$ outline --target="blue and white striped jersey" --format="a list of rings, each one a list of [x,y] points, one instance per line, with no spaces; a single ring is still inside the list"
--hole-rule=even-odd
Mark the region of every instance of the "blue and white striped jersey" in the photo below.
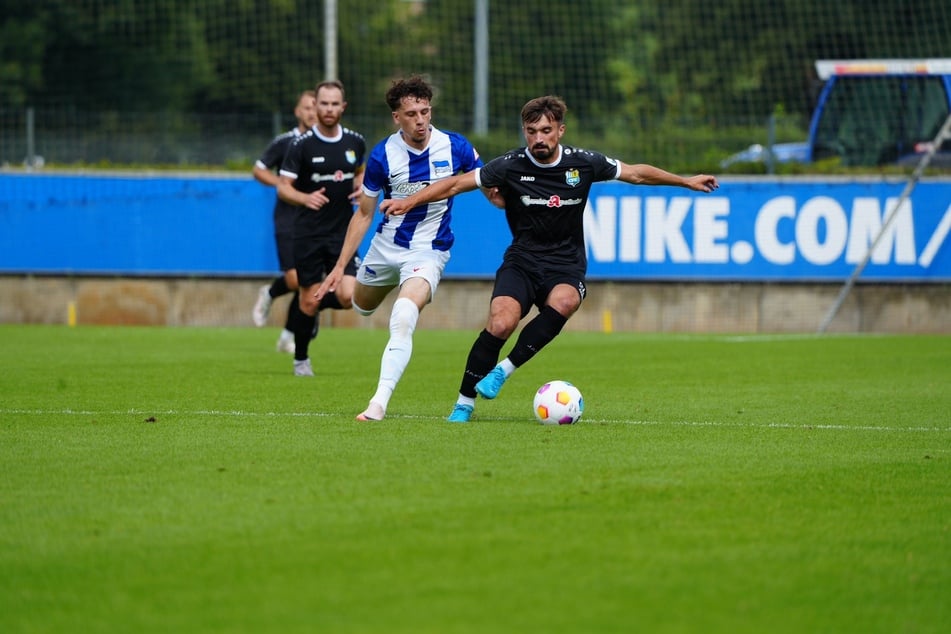
[[[426,149],[420,151],[406,144],[399,130],[374,146],[367,161],[362,190],[369,196],[378,196],[381,192],[385,198],[401,199],[411,195],[432,182],[482,166],[482,161],[471,143],[462,135],[432,128],[430,141]],[[423,248],[444,251],[450,250],[454,240],[450,225],[453,202],[451,198],[420,205],[401,216],[383,218],[376,229],[378,237],[405,248]]]

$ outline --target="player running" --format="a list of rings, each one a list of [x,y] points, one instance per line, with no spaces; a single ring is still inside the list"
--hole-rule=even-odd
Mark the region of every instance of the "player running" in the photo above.
[[[383,352],[377,389],[365,410],[356,416],[358,420],[382,420],[394,390],[411,358],[414,333],[421,310],[432,301],[455,239],[450,227],[452,198],[433,198],[429,204],[415,206],[403,217],[383,217],[358,272],[352,300],[354,310],[365,316],[372,314],[394,288],[399,287],[398,296],[392,307],[389,324],[390,337]],[[443,131],[431,126],[433,89],[420,76],[395,81],[385,95],[398,130],[374,147],[367,162],[359,208],[350,221],[340,258],[317,292],[318,300],[335,289],[342,278],[345,266],[352,258],[370,225],[381,193],[388,198],[401,198],[459,172],[469,172],[483,164],[469,140],[457,133]]]
[[[277,193],[284,202],[302,207],[294,227],[294,243],[293,256],[299,284],[299,309],[291,329],[294,333],[294,375],[299,376],[314,376],[308,349],[318,325],[318,311],[325,309],[349,309],[355,280],[356,262],[354,252],[341,267],[346,272],[335,292],[317,300],[314,295],[326,272],[337,263],[349,222],[354,215],[353,202],[361,183],[366,147],[364,136],[340,124],[347,105],[343,84],[335,79],[319,83],[315,90],[317,120],[314,126],[296,139],[288,149],[281,166]]]
[[[562,145],[567,107],[560,97],[545,96],[529,100],[520,111],[526,147],[508,152],[472,172],[436,182],[409,197],[384,200],[379,209],[389,216],[400,216],[428,202],[480,188],[497,188],[505,203],[505,213],[513,239],[496,274],[487,323],[470,349],[456,403],[447,420],[462,423],[470,421],[477,393],[487,399],[495,399],[508,377],[554,339],[585,298],[587,262],[583,228],[583,216],[592,183],[617,179],[630,184],[678,186],[701,192],[710,192],[718,188],[717,178],[706,174],[684,178],[647,164],[626,164],[594,151]],[[540,312],[523,327],[509,356],[497,362],[503,346],[534,304]]]

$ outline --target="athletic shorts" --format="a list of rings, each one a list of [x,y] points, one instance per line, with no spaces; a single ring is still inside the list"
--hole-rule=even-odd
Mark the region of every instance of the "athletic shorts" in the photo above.
[[[295,268],[294,261],[294,236],[293,231],[283,231],[279,230],[275,232],[275,239],[279,265],[281,271],[287,271]]]
[[[300,287],[304,288],[320,283],[329,271],[336,265],[342,245],[342,237],[333,239],[324,239],[294,240],[294,260]],[[344,270],[345,275],[354,276],[359,265],[359,259],[355,256],[347,265]]]
[[[366,255],[357,273],[357,281],[365,286],[384,287],[392,287],[403,284],[407,279],[418,277],[426,280],[431,288],[430,300],[434,297],[443,272],[450,258],[450,252],[430,249],[408,249],[384,240],[374,238]]]
[[[275,231],[275,240],[280,270],[285,271],[295,268],[294,259],[294,227],[296,219],[300,212],[296,207],[289,208],[280,206],[274,210],[273,216]]]
[[[517,300],[521,307],[521,317],[525,318],[533,305],[540,309],[544,306],[550,293],[556,285],[567,284],[576,288],[583,302],[586,295],[585,277],[576,264],[569,266],[552,264],[523,255],[506,254],[502,264],[497,271],[492,295],[493,299],[500,296],[511,297]]]

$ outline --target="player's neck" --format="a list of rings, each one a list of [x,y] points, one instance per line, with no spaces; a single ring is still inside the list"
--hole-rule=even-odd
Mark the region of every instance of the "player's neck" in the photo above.
[[[540,160],[532,153],[527,146],[525,150],[527,155],[534,164],[544,167],[556,165],[559,163],[562,156],[562,147],[560,142],[556,147],[554,152],[545,160]]]
[[[328,127],[319,123],[314,126],[315,132],[322,138],[329,140],[337,139],[341,134],[342,128],[340,123],[336,124],[332,127]]]
[[[417,152],[422,152],[426,150],[432,138],[432,134],[433,128],[431,124],[427,126],[421,138],[415,138],[405,130],[401,128],[398,132],[403,143],[411,149]]]

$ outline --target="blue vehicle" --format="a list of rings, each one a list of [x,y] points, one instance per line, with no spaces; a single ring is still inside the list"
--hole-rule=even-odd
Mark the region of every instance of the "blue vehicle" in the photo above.
[[[931,144],[951,110],[951,59],[933,59],[913,60],[819,60],[815,65],[818,77],[825,82],[811,120],[808,141],[767,146],[754,145],[722,162],[723,168],[738,162],[757,162],[762,161],[811,163],[837,157],[844,167],[868,167],[894,164],[915,165]],[[951,167],[951,141],[946,141],[933,157],[931,166]]]

